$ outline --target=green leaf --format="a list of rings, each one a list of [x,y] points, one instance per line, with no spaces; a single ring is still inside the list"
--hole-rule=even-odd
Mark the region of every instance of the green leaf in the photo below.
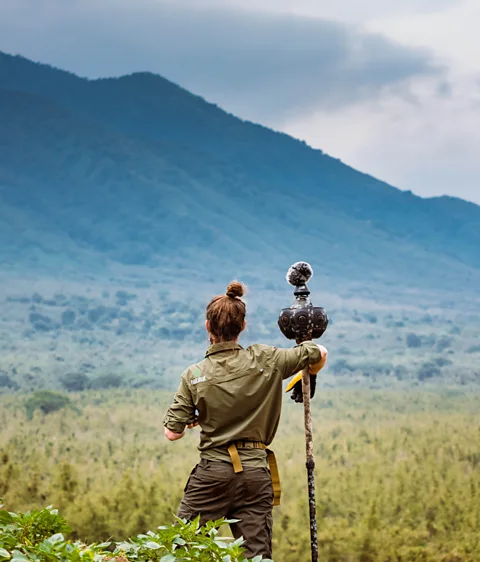
[[[5,511],[0,511],[0,524],[9,524],[13,523],[14,519],[12,515],[9,512]]]
[[[22,562],[30,560],[24,555],[24,554],[17,550],[14,550],[12,554],[14,556],[11,558],[11,562]]]
[[[160,562],[175,562],[175,560],[177,560],[175,556],[171,554],[169,554],[161,558]]]
[[[62,533],[56,533],[48,539],[52,544],[56,544],[57,543],[65,541],[64,536]]]
[[[152,541],[149,541],[145,543],[145,547],[153,550],[157,550],[157,549],[161,548],[161,545]]]
[[[175,537],[172,542],[175,544],[180,545],[185,545],[187,544],[185,540],[183,538],[179,537]]]
[[[0,548],[0,558],[6,559],[10,559],[11,557],[10,553],[6,550],[2,548]]]

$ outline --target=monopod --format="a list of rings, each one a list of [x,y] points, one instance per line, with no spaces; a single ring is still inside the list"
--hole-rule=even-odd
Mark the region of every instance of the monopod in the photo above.
[[[293,340],[298,344],[308,340],[320,338],[326,330],[328,323],[328,317],[323,308],[313,306],[310,301],[310,292],[306,284],[313,274],[311,266],[305,262],[297,262],[289,268],[287,275],[287,281],[295,287],[294,291],[295,301],[291,307],[283,309],[279,315],[278,324],[282,332],[288,339]],[[315,462],[313,446],[313,436],[311,410],[311,383],[309,369],[305,368],[302,373],[302,390],[304,409],[304,418],[306,449],[306,464],[308,480],[308,491],[311,545],[311,562],[318,562],[318,546],[315,487]]]

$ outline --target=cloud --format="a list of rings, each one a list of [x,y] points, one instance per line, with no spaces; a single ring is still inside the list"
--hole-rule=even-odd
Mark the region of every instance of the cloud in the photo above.
[[[477,126],[480,104],[479,57],[477,24],[480,7],[478,0],[330,0],[95,0],[0,0],[0,50],[14,52],[92,77],[119,75],[140,70],[155,71],[237,114],[295,135],[356,167],[396,185],[424,195],[451,193],[480,203],[479,176],[480,130]],[[440,57],[449,68],[441,68],[434,56]]]
[[[476,117],[480,104],[480,90],[475,87],[475,77],[470,77],[448,85],[448,95],[438,95],[438,88],[444,89],[445,85],[422,79],[411,86],[416,103],[411,103],[406,96],[400,97],[387,92],[375,103],[364,101],[343,110],[326,112],[321,110],[314,113],[307,119],[298,119],[285,125],[287,132],[301,138],[307,137],[315,146],[323,146],[349,164],[390,183],[426,196],[454,195],[480,204],[480,188],[478,179],[480,175],[480,131]]]
[[[463,0],[404,0],[400,2],[396,0],[344,0],[340,1],[336,0],[211,0],[196,0],[197,5],[210,6],[223,6],[227,4],[231,7],[236,7],[246,10],[287,13],[354,23],[363,22],[375,18],[392,16],[396,17],[414,14],[438,12],[450,6],[458,4]]]
[[[463,0],[451,4],[448,8],[431,13],[422,13],[411,15],[407,17],[377,17],[366,24],[366,28],[373,31],[380,31],[397,40],[412,46],[421,46],[433,50],[454,69],[456,74],[477,72],[480,62],[480,36],[478,32],[478,24],[480,17],[480,3],[476,0]]]
[[[61,0],[45,0],[39,9],[37,0],[3,0],[2,7],[8,16],[0,19],[0,49],[15,52],[92,77],[123,74],[139,70],[148,70],[159,73],[235,113],[268,124],[278,123],[295,115],[304,115],[316,108],[334,108],[345,107],[366,99],[374,99],[386,88],[404,83],[414,77],[437,74],[441,71],[430,53],[423,49],[412,49],[393,42],[378,34],[363,32],[358,28],[337,22],[275,13],[262,13],[208,6],[199,7],[193,0],[158,1],[150,0],[125,1]],[[35,8],[36,17],[29,16]]]

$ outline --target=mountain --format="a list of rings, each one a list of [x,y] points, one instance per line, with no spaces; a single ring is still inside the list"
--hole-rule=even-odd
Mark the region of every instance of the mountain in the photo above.
[[[52,272],[69,267],[84,271],[98,271],[116,265],[164,268],[174,263],[177,272],[193,272],[207,280],[214,266],[239,275],[246,271],[260,274],[263,268],[284,268],[297,259],[306,259],[336,282],[380,283],[389,286],[427,289],[476,290],[480,281],[480,207],[452,197],[425,199],[397,189],[358,171],[294,138],[235,117],[161,77],[146,72],[112,79],[90,80],[18,57],[0,53],[0,262],[10,269],[36,267]]]

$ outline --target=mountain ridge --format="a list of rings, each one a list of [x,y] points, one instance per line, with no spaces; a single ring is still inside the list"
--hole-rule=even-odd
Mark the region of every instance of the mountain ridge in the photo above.
[[[209,259],[236,269],[234,255],[254,270],[267,258],[273,268],[295,259],[299,244],[307,255],[331,263],[332,276],[397,284],[399,276],[424,286],[475,288],[480,280],[480,206],[453,197],[425,199],[389,185],[352,168],[297,139],[235,117],[161,77],[145,71],[118,78],[89,80],[21,58],[0,53],[0,113],[4,127],[0,135],[0,196],[13,214],[28,212],[41,223],[41,211],[47,218],[39,231],[57,239],[56,246],[83,247],[96,254],[98,263],[116,261],[157,267],[172,255],[171,246],[177,246],[179,259],[198,261],[199,271],[207,270]],[[58,203],[58,209],[47,209],[34,190],[50,193]],[[10,224],[10,234],[15,238],[15,227],[5,216],[0,211],[0,235],[5,243],[5,225]],[[168,95],[152,88],[151,84],[166,86]],[[130,258],[122,257],[122,248],[132,247]],[[76,210],[69,199],[83,202]],[[135,245],[143,258],[135,261]],[[15,253],[24,251],[28,244],[20,244]],[[109,206],[105,217],[102,209],[106,201]]]

